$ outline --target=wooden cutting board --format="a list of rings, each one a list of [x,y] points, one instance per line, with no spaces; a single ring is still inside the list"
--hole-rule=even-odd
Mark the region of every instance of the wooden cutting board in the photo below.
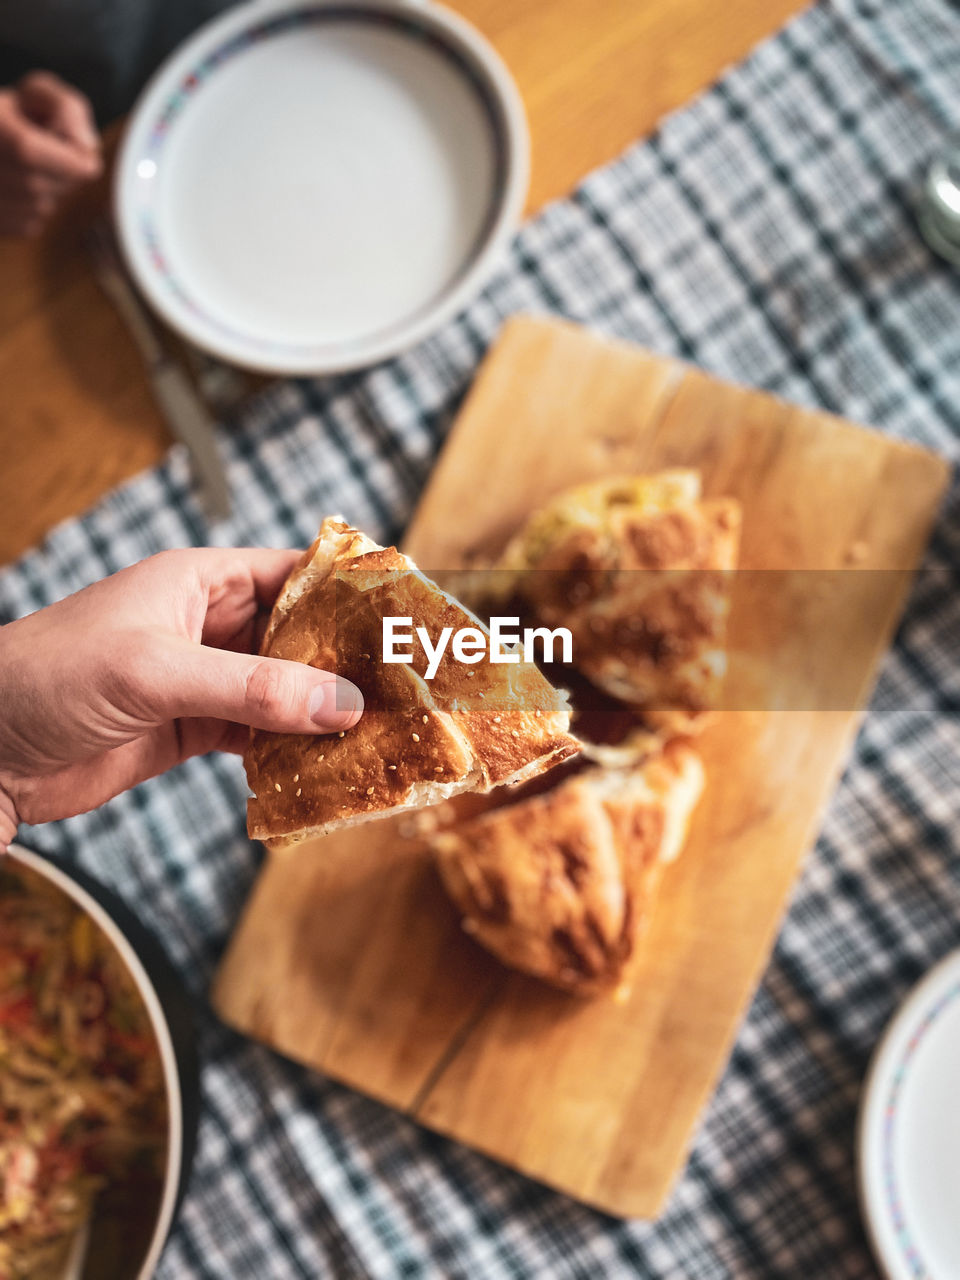
[[[682,858],[668,870],[629,1002],[579,1001],[505,970],[462,933],[420,844],[402,835],[393,820],[361,826],[267,861],[214,984],[214,1007],[234,1027],[568,1194],[620,1216],[652,1217],[662,1208],[770,953],[785,904],[842,764],[931,525],[949,473],[942,459],[835,418],[714,380],[696,369],[555,321],[520,317],[509,321],[478,374],[409,532],[406,548],[428,572],[458,567],[496,553],[531,509],[565,486],[593,478],[683,465],[700,469],[706,494],[738,496],[745,510],[742,566],[730,621],[735,693],[701,741],[709,781]]]

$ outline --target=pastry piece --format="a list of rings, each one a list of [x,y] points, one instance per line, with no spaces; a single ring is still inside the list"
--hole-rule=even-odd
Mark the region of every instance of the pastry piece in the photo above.
[[[498,568],[513,572],[548,567],[550,557],[571,539],[588,533],[590,545],[599,549],[606,567],[613,567],[621,552],[617,536],[618,517],[643,515],[648,518],[687,508],[699,500],[701,489],[699,474],[692,470],[678,469],[647,476],[623,477],[591,482],[561,492],[531,515],[523,528],[511,541],[503,553]]]
[[[547,792],[479,816],[434,836],[431,842],[443,883],[462,915],[464,929],[507,965],[582,996],[611,990],[625,995],[638,937],[650,916],[662,866],[677,856],[685,840],[689,819],[703,788],[703,768],[692,747],[674,741],[659,754],[628,770],[588,769],[569,777]]]
[[[436,803],[466,790],[484,790],[530,778],[579,751],[579,743],[569,734],[570,711],[566,695],[554,689],[533,664],[461,664],[447,649],[432,680],[425,679],[427,659],[420,645],[412,645],[413,663],[383,663],[383,617],[409,617],[436,639],[443,628],[485,627],[415,568],[413,562],[393,548],[383,548],[339,519],[325,519],[318,538],[288,580],[276,601],[260,652],[335,672],[354,682],[364,694],[365,711],[357,726],[339,735],[316,736],[253,731],[244,762],[253,797],[248,801],[248,833],[274,849],[372,818]]]
[[[650,476],[592,482],[561,494],[534,515],[506,549],[491,579],[500,597],[518,600],[545,626],[567,625],[573,636],[573,665],[602,691],[642,711],[657,726],[676,732],[690,731],[699,714],[717,705],[726,664],[724,646],[729,603],[728,571],[736,567],[741,519],[739,503],[731,499],[701,500],[698,473],[678,470]]]

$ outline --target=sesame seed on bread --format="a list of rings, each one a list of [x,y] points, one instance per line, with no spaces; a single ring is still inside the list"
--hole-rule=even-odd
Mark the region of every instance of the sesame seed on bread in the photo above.
[[[462,665],[446,650],[433,680],[425,680],[426,659],[415,645],[413,664],[382,663],[382,617],[408,616],[435,636],[443,626],[486,628],[467,610],[422,574],[411,560],[393,548],[383,548],[340,519],[329,518],[276,600],[261,650],[264,655],[301,662],[339,674],[357,684],[364,696],[365,712],[356,727],[336,735],[277,734],[254,729],[244,760],[252,796],[248,803],[248,832],[272,848],[286,847],[347,825],[439,802],[461,792],[526,780],[577,753],[580,743],[569,733],[570,709],[565,694],[553,688],[532,663],[491,664],[486,657],[474,665]]]

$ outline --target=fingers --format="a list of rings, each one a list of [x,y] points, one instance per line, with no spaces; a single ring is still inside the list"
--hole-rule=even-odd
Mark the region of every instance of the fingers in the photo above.
[[[359,720],[363,707],[362,693],[351,682],[300,663],[214,649],[172,637],[161,639],[145,654],[138,677],[144,708],[156,722],[183,717],[208,717],[277,732],[296,733],[327,733],[349,729]]]
[[[207,587],[208,599],[203,628],[203,639],[205,643],[234,648],[238,647],[236,640],[241,631],[251,635],[258,614],[271,608],[285,581],[302,556],[300,551],[244,548],[211,553],[201,572]],[[262,637],[262,632],[257,638],[257,648]],[[247,651],[253,646],[247,642]]]
[[[252,593],[254,601],[262,607],[271,607],[287,577],[303,556],[301,550],[282,550],[262,548],[233,548],[221,550],[203,549],[205,560],[202,570],[210,585],[212,604],[218,587],[229,584],[239,578]]]
[[[249,728],[212,720],[186,720],[179,723],[169,722],[124,744],[47,774],[19,777],[0,772],[0,856],[15,837],[19,822],[38,823],[73,816],[95,808],[124,791],[166,771],[190,757],[218,750],[242,754],[249,740]]]
[[[257,615],[270,609],[287,576],[302,556],[301,551],[248,548],[195,548],[164,551],[113,576],[115,591],[125,582],[128,596],[140,602],[137,607],[142,623],[144,603],[150,602],[158,622],[174,626],[194,639],[219,648],[250,649]],[[155,605],[166,606],[166,617]]]
[[[0,235],[36,235],[66,193],[77,184],[97,176],[101,168],[99,145],[86,98],[46,73],[35,73],[14,89],[0,90]]]
[[[185,735],[178,734],[176,725],[171,722],[123,744],[52,772],[21,777],[0,774],[0,851],[4,834],[16,829],[15,820],[33,824],[73,816],[93,809],[120,793],[171,768],[190,756],[217,749],[229,735],[230,726],[199,723]],[[6,793],[10,803],[6,812],[3,802]],[[189,737],[189,744],[181,740],[183,736]]]
[[[38,123],[24,111],[19,89],[0,92],[0,157],[9,181],[10,175],[20,175],[20,189],[28,190],[28,179],[43,175],[69,183],[86,182],[100,173],[101,163],[99,147],[76,141],[71,134],[60,135],[55,124]],[[70,130],[78,128],[76,107],[68,110]]]
[[[44,199],[39,200],[35,203],[22,199],[9,199],[4,197],[0,187],[0,235],[24,236],[31,237],[36,236],[41,231],[45,221],[53,211],[54,203]]]
[[[42,197],[49,197],[56,201],[69,192],[75,184],[69,180],[36,170],[27,169],[10,154],[3,154],[3,145],[2,128],[0,128],[0,195],[7,199],[33,203]]]
[[[50,72],[37,71],[25,76],[17,86],[18,97],[23,113],[33,122],[53,132],[63,139],[89,151],[99,152],[100,142],[89,101],[83,94]]]
[[[21,170],[41,174],[70,183],[89,181],[98,176],[101,170],[101,160],[97,153],[60,138],[53,133],[22,118],[6,136],[6,152],[17,164]]]
[[[97,807],[121,792],[177,763],[176,733],[171,724],[155,732],[51,773],[20,778],[8,777],[4,780],[9,795],[15,806],[15,816],[24,823],[35,824],[74,816]],[[6,825],[0,818],[0,842]]]

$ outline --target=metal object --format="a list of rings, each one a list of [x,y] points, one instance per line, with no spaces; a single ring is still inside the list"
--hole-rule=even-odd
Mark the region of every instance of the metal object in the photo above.
[[[217,447],[213,420],[184,370],[168,353],[158,328],[136,295],[127,277],[110,227],[101,221],[89,233],[89,248],[99,284],[116,307],[141,352],[151,383],[155,399],[174,436],[187,446],[205,506],[212,519],[227,519],[231,513],[230,495],[225,472]]]
[[[76,1233],[69,1252],[62,1280],[83,1280],[90,1239],[90,1221],[88,1217],[83,1223]]]
[[[203,351],[181,338],[179,344],[194,382],[202,398],[215,415],[230,415],[250,392],[250,377],[239,369]]]
[[[955,139],[934,157],[928,170],[918,217],[921,232],[930,247],[940,256],[954,264],[960,265],[960,140]]]

